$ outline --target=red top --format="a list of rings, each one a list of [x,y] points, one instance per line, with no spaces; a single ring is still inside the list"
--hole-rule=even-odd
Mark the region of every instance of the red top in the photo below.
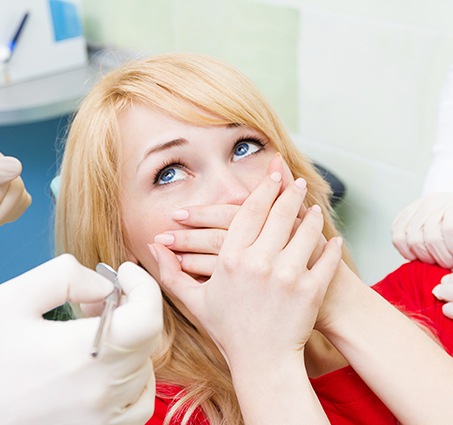
[[[453,320],[446,318],[441,311],[443,303],[437,300],[432,294],[433,287],[439,283],[441,278],[451,272],[440,267],[416,261],[405,264],[372,287],[390,302],[405,312],[413,314],[424,324],[433,330],[449,354],[453,354]],[[354,424],[381,425],[398,424],[397,420],[382,402],[372,392],[350,366],[349,366],[310,380],[329,419],[333,425],[350,425]],[[158,391],[164,391],[170,398],[156,397],[155,414],[145,425],[162,425],[172,399],[181,389],[177,387],[158,384]],[[207,424],[199,411],[196,417],[189,423],[193,425]],[[173,421],[174,425],[179,422]]]

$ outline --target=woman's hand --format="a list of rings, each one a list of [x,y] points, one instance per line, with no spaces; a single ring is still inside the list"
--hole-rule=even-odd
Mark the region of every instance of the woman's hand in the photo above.
[[[183,270],[190,274],[209,278],[212,274],[221,248],[225,239],[230,225],[240,206],[229,204],[215,204],[211,205],[203,205],[189,206],[173,212],[172,218],[187,228],[165,232],[155,237],[154,242],[162,244],[177,254]],[[281,193],[294,179],[289,168],[280,155],[276,154],[268,168],[268,175],[278,171],[282,176]],[[302,204],[298,214],[298,218],[295,222],[294,230],[299,224],[306,211],[306,207]]]
[[[306,192],[305,183],[301,178],[289,185],[280,196],[281,173],[273,173],[265,179],[246,200],[235,215],[220,251],[211,278],[201,285],[183,271],[180,263],[173,252],[158,243],[152,245],[151,250],[159,265],[161,284],[165,290],[180,300],[212,338],[229,365],[245,423],[265,425],[279,422],[287,424],[329,423],[309,382],[303,359],[304,346],[311,333],[326,291],[341,258],[341,240],[336,238],[328,243],[317,262],[309,269],[307,264],[322,234],[323,220],[319,207],[312,207],[294,232],[294,226]]]
[[[317,207],[311,208],[292,238],[293,227],[306,192],[302,178],[290,184],[279,197],[281,174],[275,173],[265,179],[243,204],[233,220],[221,250],[211,278],[202,285],[182,271],[180,263],[173,253],[159,244],[153,244],[160,271],[161,283],[165,289],[177,297],[202,324],[218,346],[230,364],[238,357],[256,361],[257,356],[267,356],[267,360],[277,358],[282,351],[289,353],[300,352],[311,332],[326,290],[335,272],[341,256],[341,250],[337,239],[328,243],[323,254],[309,271],[307,264],[321,236],[323,218]]]

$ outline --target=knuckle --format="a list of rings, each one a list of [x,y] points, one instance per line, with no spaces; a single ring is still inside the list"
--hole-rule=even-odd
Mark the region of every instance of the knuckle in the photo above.
[[[64,253],[55,258],[58,263],[59,267],[60,267],[69,275],[73,275],[71,274],[76,273],[80,266],[80,264],[77,260],[73,255],[68,253]]]
[[[224,255],[223,254],[222,260],[224,269],[228,272],[232,272],[238,269],[241,265],[241,259],[239,256],[234,253],[228,253]]]
[[[279,285],[288,286],[292,286],[297,283],[299,278],[299,274],[295,268],[287,266],[288,267],[285,267],[281,268],[274,273],[275,278]]]

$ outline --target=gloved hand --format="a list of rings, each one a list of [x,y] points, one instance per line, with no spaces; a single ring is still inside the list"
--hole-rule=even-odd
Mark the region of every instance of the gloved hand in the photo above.
[[[442,308],[444,315],[452,319],[453,319],[453,275],[451,274],[445,276],[441,279],[441,283],[434,288],[432,292],[439,300],[446,302]]]
[[[5,283],[0,286],[0,401],[1,423],[7,425],[90,424],[143,425],[152,414],[154,406],[155,386],[153,370],[150,355],[159,343],[163,320],[161,294],[158,285],[144,270],[131,263],[125,263],[118,269],[118,279],[128,299],[114,311],[109,333],[105,337],[105,344],[96,358],[91,357],[90,352],[100,318],[96,317],[59,322],[43,320],[42,314],[67,301],[74,303],[87,303],[98,302],[112,291],[113,285],[100,275],[80,265],[72,256],[65,254]]]
[[[31,202],[31,197],[26,190],[23,182],[20,176],[22,169],[20,161],[12,157],[6,157],[0,153],[0,225],[16,220],[29,206]]]
[[[393,234],[392,239],[395,246],[402,255],[409,260],[413,260],[417,259],[431,264],[436,263],[443,267],[453,269],[453,192],[449,193],[429,193],[407,207],[397,216],[393,224]]]

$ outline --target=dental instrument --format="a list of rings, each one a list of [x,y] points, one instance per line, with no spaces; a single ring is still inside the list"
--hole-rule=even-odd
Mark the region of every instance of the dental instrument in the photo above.
[[[92,357],[96,357],[99,353],[104,339],[105,333],[109,330],[113,313],[115,309],[119,304],[121,297],[122,291],[117,278],[117,272],[110,266],[104,263],[98,263],[96,267],[96,272],[107,278],[113,283],[114,287],[113,291],[104,299],[104,308],[93,344],[92,349],[90,353]]]

